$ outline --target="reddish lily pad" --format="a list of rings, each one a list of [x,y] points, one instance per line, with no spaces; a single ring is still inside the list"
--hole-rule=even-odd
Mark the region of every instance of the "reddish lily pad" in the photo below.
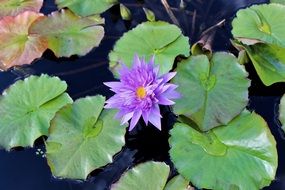
[[[68,10],[62,10],[59,12],[57,11],[52,13],[47,17],[40,20],[33,25],[30,30],[33,33],[37,33],[47,38],[48,44],[48,48],[54,52],[57,57],[69,57],[72,55],[85,55],[95,47],[99,45],[104,35],[104,28],[100,25],[104,21],[101,18],[92,16],[93,17],[80,17]]]
[[[44,37],[37,34],[31,33],[29,31],[30,26],[37,20],[44,17],[42,14],[29,11],[20,14],[14,17],[12,16],[7,16],[0,20],[0,70],[6,70],[14,66],[19,65],[29,64],[35,59],[41,57],[42,53],[47,49],[47,42]]]
[[[42,6],[43,2],[43,0],[4,0],[0,0],[0,18],[6,16],[15,16],[26,11],[30,11],[39,12]]]

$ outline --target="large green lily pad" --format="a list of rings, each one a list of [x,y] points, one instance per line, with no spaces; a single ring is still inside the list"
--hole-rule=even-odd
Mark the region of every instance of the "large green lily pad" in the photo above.
[[[179,85],[178,90],[183,97],[177,100],[174,106],[174,112],[179,115],[183,115],[189,118],[195,122],[201,130],[206,131],[217,126],[228,123],[244,109],[248,101],[248,88],[250,84],[249,80],[247,78],[247,73],[242,65],[240,65],[235,57],[231,54],[219,52],[221,53],[214,53],[210,61],[206,55],[193,56],[179,63],[177,69],[177,74],[173,81],[175,84]]]
[[[285,6],[278,4],[264,4],[260,5],[255,5],[237,12],[237,17],[233,20],[232,25],[233,26],[232,33],[234,37],[244,43],[247,43],[248,39],[257,40],[262,42],[280,46],[285,48]]]
[[[277,167],[277,153],[275,140],[263,118],[256,114],[245,111],[233,120],[227,126],[223,126],[213,129],[206,133],[201,133],[192,128],[192,127],[182,123],[177,123],[171,131],[171,136],[169,141],[171,146],[170,153],[171,158],[180,174],[190,181],[199,188],[226,190],[230,189],[251,190],[258,190],[268,185],[274,180]]]
[[[30,11],[39,12],[42,6],[43,2],[43,0],[0,0],[0,18],[6,16],[15,16],[26,11]]]
[[[67,88],[67,84],[56,77],[50,77],[47,75],[41,75],[40,77],[36,76],[32,76],[22,81],[18,81],[5,91],[4,92],[0,99],[0,146],[8,150],[14,147],[22,146],[23,147],[33,146],[34,141],[38,138],[44,135],[48,135],[48,129],[50,125],[50,122],[58,110],[67,104],[72,102],[72,99],[65,93],[64,93]]]
[[[115,0],[56,0],[56,4],[58,5],[58,8],[62,8],[67,7],[71,10],[77,14],[81,16],[88,16],[102,13],[111,7],[119,1]]]
[[[47,157],[48,163],[54,176],[73,179],[85,179],[90,172],[109,163],[111,163],[115,154],[120,151],[125,142],[124,137],[126,129],[126,125],[120,127],[120,122],[113,119],[115,115],[115,111],[111,110],[103,110],[105,98],[101,96],[95,96],[93,97],[87,97],[75,101],[73,105],[69,105],[60,110],[52,121],[52,125],[49,132],[49,137],[46,144],[47,152]]]
[[[167,180],[169,174],[170,168],[165,164],[166,163],[149,161],[150,162],[143,163],[131,169],[124,174],[117,183],[113,184],[111,188],[113,190],[163,190]]]
[[[269,86],[275,83],[280,82],[285,82],[285,48],[280,47],[275,45],[271,45],[260,43],[250,46],[248,46],[244,45],[245,48],[247,53],[253,64],[257,73],[262,81],[266,86]]]
[[[282,125],[282,128],[285,133],[285,95],[283,95],[283,97],[281,99],[279,107],[279,119]]]
[[[113,50],[109,55],[110,65],[111,70],[116,74],[120,66],[119,62],[121,61],[127,65],[127,66],[131,66],[133,61],[134,55],[137,54],[141,57],[143,56],[148,60],[151,56],[155,55],[155,63],[160,65],[160,73],[163,74],[169,72],[172,68],[175,58],[179,55],[189,56],[190,46],[188,41],[188,37],[183,36],[182,32],[177,26],[166,23],[166,22],[159,21],[157,22],[146,22],[139,25],[135,28],[131,30],[126,33],[117,41]]]
[[[270,0],[270,3],[276,3],[285,5],[285,0]]]
[[[39,34],[47,38],[48,44],[48,48],[54,52],[57,57],[68,57],[72,55],[85,55],[95,47],[99,45],[104,35],[104,28],[98,24],[102,24],[102,19],[98,18],[94,20],[94,17],[80,17],[68,10],[62,10],[59,12],[52,12],[49,16],[42,19],[32,25],[30,29],[31,33]]]

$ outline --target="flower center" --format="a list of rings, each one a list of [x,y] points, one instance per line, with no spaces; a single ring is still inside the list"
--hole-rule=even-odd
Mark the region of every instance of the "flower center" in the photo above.
[[[136,96],[140,99],[142,99],[146,97],[146,91],[144,87],[138,87],[136,91]]]

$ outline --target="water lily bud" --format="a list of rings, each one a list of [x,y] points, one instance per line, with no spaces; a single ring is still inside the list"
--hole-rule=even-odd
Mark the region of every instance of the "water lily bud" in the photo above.
[[[155,17],[154,13],[150,10],[146,8],[143,8],[144,11],[146,15],[147,19],[147,20],[152,22],[155,21]]]
[[[125,6],[122,4],[120,4],[120,13],[123,20],[131,20],[131,13],[129,9]]]
[[[187,4],[183,1],[185,0],[181,0],[179,5],[180,9],[185,9],[186,5]]]

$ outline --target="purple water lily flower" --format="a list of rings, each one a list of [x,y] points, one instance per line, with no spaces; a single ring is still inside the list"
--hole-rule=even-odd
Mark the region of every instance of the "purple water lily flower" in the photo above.
[[[171,72],[161,76],[159,76],[159,66],[154,66],[154,56],[147,64],[144,59],[140,59],[136,54],[135,56],[131,70],[126,65],[122,64],[122,67],[119,71],[120,78],[120,82],[109,82],[103,83],[110,88],[116,94],[108,100],[106,102],[105,108],[114,108],[119,110],[115,118],[121,118],[121,124],[123,125],[131,119],[129,131],[133,129],[139,120],[141,116],[146,124],[151,123],[157,128],[161,131],[161,116],[160,112],[159,105],[173,105],[174,103],[171,99],[176,99],[180,97],[179,93],[174,90],[179,86],[172,84],[168,83],[176,74],[176,72]]]

